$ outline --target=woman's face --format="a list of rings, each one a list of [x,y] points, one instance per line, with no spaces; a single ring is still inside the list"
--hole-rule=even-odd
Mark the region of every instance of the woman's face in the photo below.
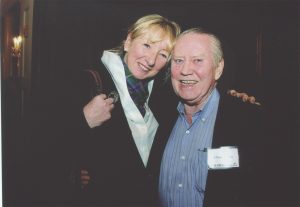
[[[134,39],[131,39],[131,34],[128,35],[124,45],[124,49],[126,53],[124,60],[133,76],[137,79],[141,80],[153,77],[166,65],[170,52],[167,48],[168,48],[169,39],[166,38],[156,42],[151,42],[148,34],[152,31],[151,30],[146,33]]]

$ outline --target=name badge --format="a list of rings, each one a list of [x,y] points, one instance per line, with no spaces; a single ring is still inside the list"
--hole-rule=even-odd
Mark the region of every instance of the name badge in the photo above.
[[[239,167],[239,158],[238,149],[237,147],[229,146],[226,146],[222,147],[214,149],[207,149],[207,156],[208,168],[211,169],[223,169],[234,168]]]

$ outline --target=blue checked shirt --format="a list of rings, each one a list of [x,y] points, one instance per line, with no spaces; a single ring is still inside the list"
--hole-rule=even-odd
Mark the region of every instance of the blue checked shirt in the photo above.
[[[162,206],[167,207],[202,207],[205,193],[205,188],[208,171],[207,160],[207,154],[205,149],[211,147],[214,128],[219,101],[220,96],[216,88],[215,88],[210,95],[207,102],[202,109],[193,115],[191,125],[188,124],[184,114],[184,105],[179,103],[178,108],[179,116],[175,125],[172,131],[165,149],[162,161],[160,174],[159,189],[160,197]]]

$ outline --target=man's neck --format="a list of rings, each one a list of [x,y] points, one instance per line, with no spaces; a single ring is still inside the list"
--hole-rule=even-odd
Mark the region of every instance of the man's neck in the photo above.
[[[184,103],[184,108],[186,119],[187,119],[189,124],[193,123],[192,122],[192,116],[199,111],[203,109],[209,98],[212,92],[216,85],[215,83],[214,85],[202,99],[198,102],[194,104]]]

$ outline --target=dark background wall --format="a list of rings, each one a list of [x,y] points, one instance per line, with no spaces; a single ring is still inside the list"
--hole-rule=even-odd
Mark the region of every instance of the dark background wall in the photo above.
[[[59,78],[63,80],[68,77],[70,72],[97,65],[99,61],[103,50],[115,47],[126,37],[127,27],[138,18],[146,14],[158,13],[178,22],[184,29],[197,26],[205,27],[218,34],[224,43],[226,59],[224,81],[230,80],[234,87],[247,91],[264,99],[269,92],[275,91],[283,95],[292,89],[297,90],[298,66],[299,26],[298,22],[299,14],[299,4],[295,1],[211,1],[160,1],[156,0],[148,1],[126,1],[116,0],[110,1],[84,0],[39,0],[35,5],[33,56],[33,93],[42,89],[53,91],[56,86],[52,81]],[[287,84],[277,84],[283,82]]]
[[[299,2],[295,0],[277,1],[232,1],[226,0],[203,1],[133,0],[112,0],[108,1],[90,0],[36,0],[34,9],[32,67],[32,108],[40,108],[37,113],[64,113],[59,111],[58,100],[63,99],[72,88],[66,81],[74,72],[87,68],[96,68],[103,50],[112,48],[119,45],[126,36],[127,27],[141,16],[152,13],[157,13],[177,22],[185,29],[198,26],[207,28],[220,36],[224,43],[225,55],[225,73],[221,80],[223,89],[229,87],[255,95],[263,105],[265,130],[269,132],[270,149],[265,149],[274,155],[271,163],[270,176],[278,176],[277,195],[281,195],[271,206],[299,206],[299,112]],[[47,145],[48,141],[43,142],[29,136],[22,152],[26,156],[32,148],[39,148]],[[13,191],[4,197],[8,203],[20,203],[25,202],[22,193]],[[26,120],[27,124],[33,120],[35,116],[29,109]],[[28,164],[20,165],[20,174],[21,174]],[[61,141],[52,137],[52,143]],[[31,130],[39,130],[37,126]],[[23,185],[21,180],[19,185]]]
[[[243,87],[252,88],[259,75],[256,70],[256,52],[257,36],[261,30],[261,24],[263,24],[263,15],[279,8],[278,14],[268,14],[273,16],[282,15],[282,5],[284,5],[287,13],[291,9],[296,10],[291,3],[288,9],[288,4],[252,3],[247,2],[225,1],[216,1],[200,3],[196,1],[105,1],[98,1],[88,0],[83,2],[79,0],[49,1],[47,4],[45,0],[36,2],[35,34],[35,39],[33,61],[33,67],[36,77],[34,82],[34,86],[43,85],[46,87],[54,84],[48,84],[49,77],[57,78],[57,74],[64,75],[72,71],[88,67],[94,67],[98,62],[101,56],[101,50],[108,49],[117,46],[126,36],[127,27],[138,18],[146,14],[154,13],[158,13],[178,22],[184,29],[197,26],[205,27],[217,33],[224,41],[228,51],[227,55],[229,56],[225,66],[227,70],[237,70],[237,74],[243,79],[238,79],[237,83]]]

